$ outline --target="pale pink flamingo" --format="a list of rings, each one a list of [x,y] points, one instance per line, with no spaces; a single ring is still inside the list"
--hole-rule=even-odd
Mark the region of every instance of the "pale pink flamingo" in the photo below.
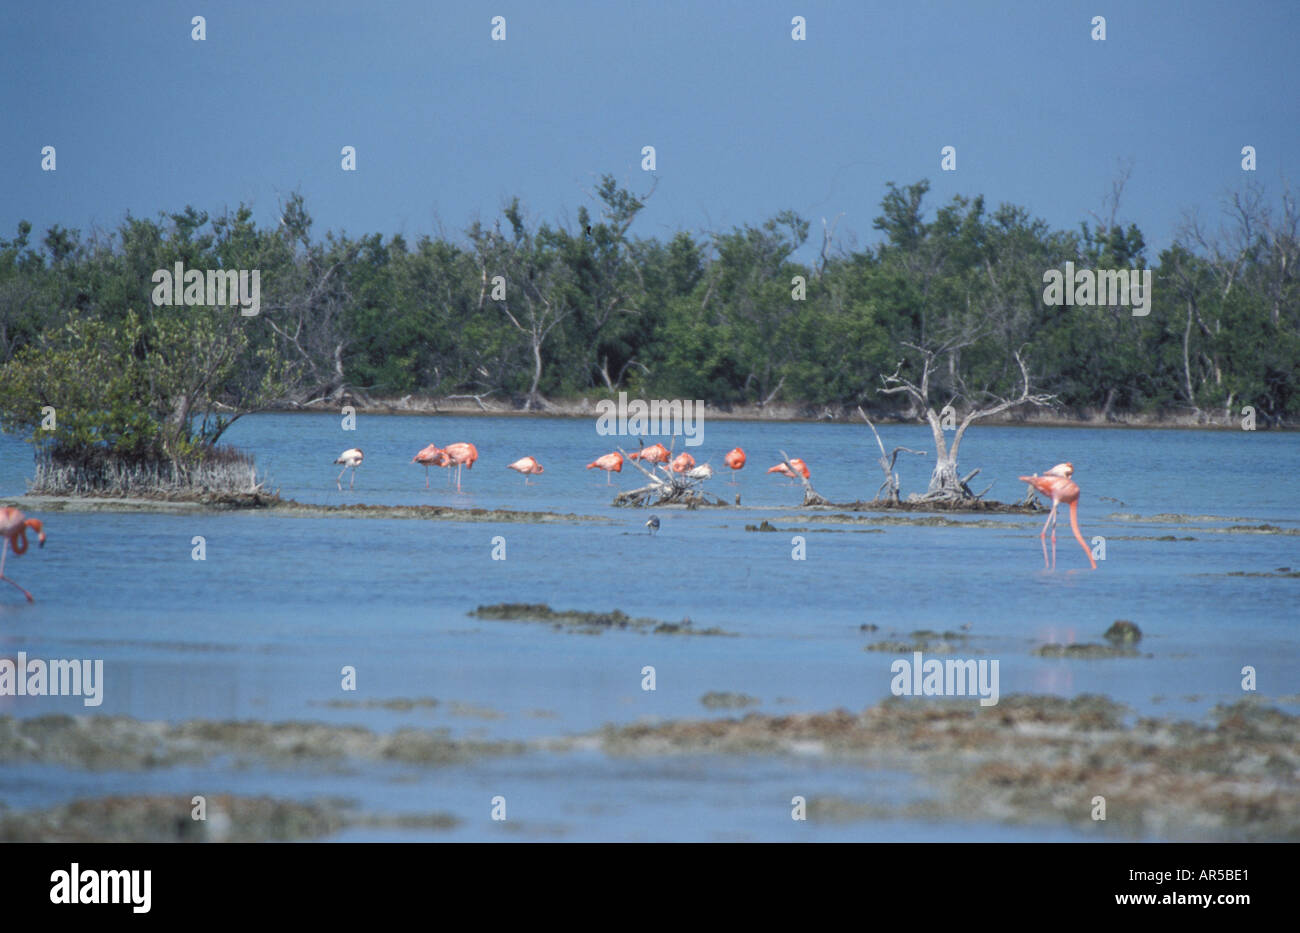
[[[515,470],[525,476],[525,484],[531,484],[531,480],[527,476],[534,474],[539,474],[545,471],[535,458],[531,456],[526,456],[508,465],[508,468]]]
[[[362,463],[364,456],[360,448],[351,448],[343,452],[333,463],[337,464],[344,464],[343,469],[336,480],[339,490],[341,491],[341,478],[350,467],[353,471],[349,486],[351,490],[355,481],[356,470]]]

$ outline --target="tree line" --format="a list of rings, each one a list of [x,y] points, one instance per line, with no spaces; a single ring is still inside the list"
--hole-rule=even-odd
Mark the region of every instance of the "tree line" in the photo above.
[[[639,235],[635,224],[653,190],[637,195],[605,175],[574,223],[536,222],[515,199],[490,223],[474,222],[458,236],[316,235],[303,197],[289,196],[274,227],[258,227],[247,207],[212,215],[192,207],[150,220],[129,215],[113,230],[85,234],[56,225],[37,242],[27,221],[0,243],[0,425],[37,434],[53,407],[58,426],[43,428],[61,450],[182,461],[212,447],[232,420],[250,410],[356,397],[461,396],[543,410],[551,401],[623,390],[642,397],[703,399],[717,406],[786,403],[924,416],[928,408],[1048,404],[1077,415],[1178,414],[1229,419],[1250,405],[1263,424],[1293,421],[1300,412],[1300,211],[1289,192],[1274,204],[1251,186],[1231,198],[1211,226],[1192,218],[1153,263],[1138,225],[1117,223],[1118,192],[1109,215],[1057,230],[1022,208],[960,195],[929,211],[927,182],[887,186],[875,223],[879,245],[854,250],[838,246],[826,221],[810,245],[811,222],[790,211],[727,231],[656,238]],[[187,269],[261,270],[261,306],[255,317],[230,307],[159,306],[152,299],[155,272],[180,263]],[[1080,269],[1155,271],[1150,312],[1136,317],[1129,306],[1051,306],[1044,303],[1044,273],[1070,262]],[[820,245],[815,261],[800,262],[795,255]]]

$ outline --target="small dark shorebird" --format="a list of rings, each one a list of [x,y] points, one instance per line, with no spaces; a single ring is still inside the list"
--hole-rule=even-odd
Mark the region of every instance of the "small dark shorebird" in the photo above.
[[[649,529],[649,533],[653,536],[660,526],[660,519],[656,516],[651,516],[649,520],[645,523],[647,528]]]

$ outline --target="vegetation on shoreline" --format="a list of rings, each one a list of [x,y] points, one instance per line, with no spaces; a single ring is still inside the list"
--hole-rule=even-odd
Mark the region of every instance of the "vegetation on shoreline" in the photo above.
[[[978,419],[1045,411],[1092,412],[1103,419],[1170,413],[1195,421],[1238,419],[1249,405],[1261,426],[1294,422],[1300,411],[1300,212],[1291,194],[1272,206],[1253,188],[1235,195],[1216,234],[1194,219],[1152,264],[1139,226],[1119,223],[1117,194],[1106,218],[1070,231],[1053,229],[1021,207],[959,196],[931,212],[925,204],[928,182],[887,187],[875,225],[883,240],[874,247],[843,249],[825,225],[816,261],[795,260],[810,238],[811,223],[788,210],[757,226],[653,239],[632,233],[646,200],[605,177],[573,223],[536,222],[513,200],[491,224],[475,223],[456,236],[314,235],[302,196],[290,196],[275,228],[258,228],[247,206],[213,217],[192,207],[151,220],[128,216],[115,230],[87,235],[55,225],[37,244],[26,221],[0,247],[0,427],[30,436],[46,457],[37,481],[41,490],[126,492],[160,485],[244,493],[256,487],[247,462],[217,450],[225,429],[250,410],[420,397],[546,412],[551,400],[628,392],[630,397],[702,399],[717,407],[834,412],[862,406],[875,416],[928,421],[937,434],[930,494],[969,495],[956,468],[956,447],[966,426]],[[1043,275],[1068,263],[1081,270],[1154,271],[1147,315],[1122,304],[1047,306]],[[156,273],[179,265],[190,271],[260,274],[258,308],[203,304],[211,295],[156,305]]]

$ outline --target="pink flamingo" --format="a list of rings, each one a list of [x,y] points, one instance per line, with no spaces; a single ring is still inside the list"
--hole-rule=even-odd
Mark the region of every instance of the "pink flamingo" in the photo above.
[[[610,474],[613,472],[620,472],[623,464],[623,456],[618,452],[613,452],[602,456],[587,465],[586,469],[598,468],[605,471],[607,476],[607,485],[611,485],[611,478]]]
[[[426,489],[429,489],[429,466],[447,466],[449,462],[446,452],[431,443],[419,451],[413,458],[411,462],[419,463],[426,467]]]
[[[449,444],[444,450],[450,463],[456,465],[456,478],[457,492],[461,491],[460,481],[462,467],[471,469],[478,458],[477,448],[471,443],[463,442]]]
[[[778,473],[791,479],[796,479],[796,474],[783,462],[768,469],[766,473]],[[789,462],[794,469],[806,479],[810,477],[810,471],[805,462],[798,458],[793,458]]]
[[[661,443],[657,443],[649,447],[646,447],[634,453],[629,454],[630,459],[653,463],[667,463],[670,458],[670,452]]]
[[[37,534],[39,547],[43,547],[46,539],[41,520],[27,519],[20,510],[10,507],[0,508],[0,535],[4,540],[0,552],[0,579],[8,582],[24,594],[28,602],[34,602],[32,594],[12,580],[4,576],[4,566],[10,546],[16,555],[23,555],[28,549],[26,534],[29,528]]]
[[[527,478],[531,474],[539,474],[545,471],[537,460],[531,456],[526,456],[508,465],[508,468],[525,475],[525,484],[531,484],[531,480]]]
[[[686,452],[683,452],[673,459],[670,465],[671,470],[678,473],[683,473],[695,467],[696,462],[693,456]]]
[[[746,462],[746,455],[742,448],[736,447],[724,456],[724,462],[727,467],[732,470],[732,478],[730,485],[736,485],[735,475],[737,471],[742,470]]]
[[[1075,537],[1087,556],[1092,570],[1097,569],[1092,553],[1083,539],[1077,521],[1077,507],[1080,491],[1078,485],[1072,481],[1073,467],[1071,463],[1067,462],[1054,466],[1043,475],[1021,476],[1020,480],[1028,483],[1039,493],[1051,498],[1052,504],[1050,512],[1040,534],[1046,568],[1056,566],[1056,526],[1058,505],[1063,502],[1069,505],[1071,526]],[[1045,538],[1049,525],[1052,530],[1052,545],[1051,562],[1049,565]]]

